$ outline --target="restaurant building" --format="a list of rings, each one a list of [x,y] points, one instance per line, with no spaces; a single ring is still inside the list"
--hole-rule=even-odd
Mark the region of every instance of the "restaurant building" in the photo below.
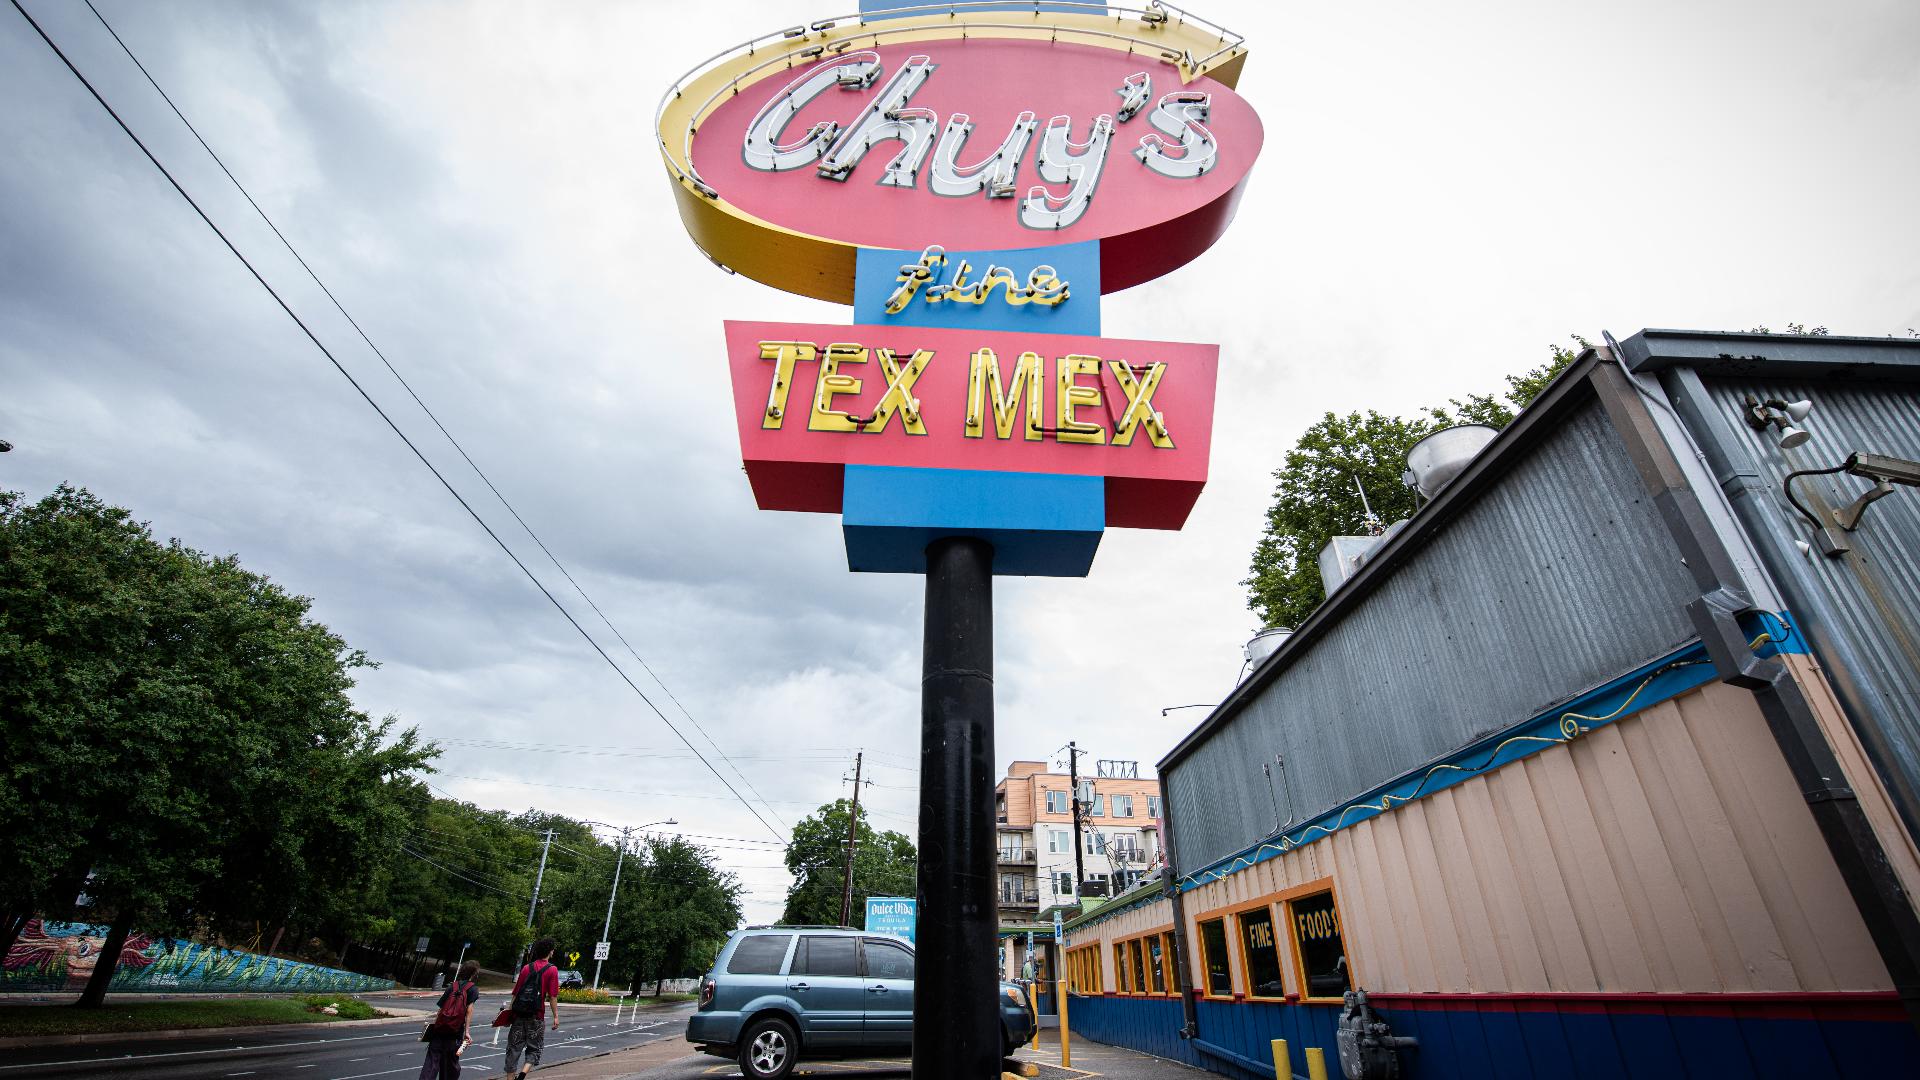
[[[1168,874],[1067,923],[1065,962],[1074,1030],[1234,1076],[1274,1076],[1271,1040],[1288,1040],[1291,1072],[1304,1075],[1308,1047],[1345,1059],[1349,1077],[1909,1076],[1919,1058],[1920,932],[1911,898],[1920,886],[1920,628],[1920,345],[1920,341],[1646,331],[1614,347],[1590,349],[1401,526],[1354,541],[1324,562],[1328,599],[1158,764],[1167,795]]]

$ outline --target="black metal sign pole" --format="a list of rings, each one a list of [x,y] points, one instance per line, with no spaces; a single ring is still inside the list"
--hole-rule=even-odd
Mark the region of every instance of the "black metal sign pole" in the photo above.
[[[917,946],[912,1073],[916,1080],[982,1080],[1000,1075],[1004,1049],[999,1021],[996,912],[994,888],[992,617],[992,546],[981,538],[953,537],[935,541],[927,550],[919,833]]]

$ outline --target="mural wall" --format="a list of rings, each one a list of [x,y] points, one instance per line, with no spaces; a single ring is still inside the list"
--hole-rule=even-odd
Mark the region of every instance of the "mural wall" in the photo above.
[[[159,939],[133,932],[118,955],[110,993],[267,992],[373,992],[396,988],[392,981],[301,962],[179,940]],[[108,928],[100,925],[32,920],[6,956],[0,974],[0,990],[11,992],[80,992],[98,964]]]

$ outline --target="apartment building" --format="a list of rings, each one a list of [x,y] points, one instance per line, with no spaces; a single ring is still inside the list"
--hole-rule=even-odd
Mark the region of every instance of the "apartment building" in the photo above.
[[[1140,778],[1136,762],[1089,761],[1080,778],[1081,826],[1080,863],[1085,873],[1085,889],[1076,892],[1072,789],[1069,773],[1051,772],[1043,761],[1014,761],[996,789],[1000,923],[1031,924],[1047,907],[1075,902],[1077,895],[1114,897],[1149,874],[1160,862],[1161,791],[1157,780]]]

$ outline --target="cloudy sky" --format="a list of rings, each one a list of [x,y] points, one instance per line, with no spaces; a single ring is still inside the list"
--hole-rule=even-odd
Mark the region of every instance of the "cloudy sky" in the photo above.
[[[1210,254],[1165,279],[1106,299],[1109,335],[1219,342],[1222,360],[1212,481],[1184,533],[1109,533],[1088,580],[1003,580],[997,588],[998,757],[1054,760],[1065,742],[1150,765],[1203,714],[1161,707],[1219,700],[1234,680],[1253,621],[1239,586],[1283,449],[1325,409],[1401,410],[1498,385],[1572,333],[1824,323],[1838,333],[1903,334],[1920,324],[1920,7],[1903,1],[1272,4],[1217,1],[1200,11],[1249,37],[1243,92],[1263,115],[1268,137],[1233,230]],[[777,830],[838,795],[855,748],[866,748],[877,824],[912,832],[915,810],[921,581],[848,574],[835,518],[756,512],[740,468],[721,349],[723,318],[844,322],[848,309],[783,294],[712,268],[684,238],[649,128],[658,94],[687,65],[753,33],[854,6],[726,3],[726,16],[685,25],[660,4],[95,2],[380,346],[673,692],[671,701],[602,625],[281,248],[78,0],[31,0],[27,5],[345,364],[665,712],[706,749],[686,714],[732,758],[720,766]],[[491,808],[543,807],[629,825],[670,817],[701,837],[772,838],[556,613],[236,263],[10,8],[0,8],[0,437],[0,486],[40,496],[62,480],[85,486],[198,548],[231,553],[314,601],[315,615],[384,664],[360,681],[359,702],[447,743],[438,787]],[[721,847],[748,885],[750,919],[776,916],[787,880],[773,848]]]

